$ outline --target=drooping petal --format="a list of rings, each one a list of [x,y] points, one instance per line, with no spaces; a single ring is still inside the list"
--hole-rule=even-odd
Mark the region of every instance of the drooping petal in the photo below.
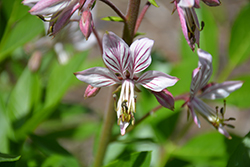
[[[51,34],[51,35],[55,35],[57,33],[64,27],[69,23],[70,18],[78,8],[79,6],[79,4],[76,5],[76,4],[72,2],[69,6],[68,6],[60,13],[58,18],[53,26],[53,28]]]
[[[126,131],[126,129],[129,125],[129,122],[122,122],[121,120],[120,125],[120,131],[122,136],[125,135]]]
[[[232,138],[226,130],[222,124],[219,124],[219,127],[217,129],[220,133],[229,139],[233,139]]]
[[[27,6],[32,7],[38,2],[41,0],[23,0],[22,3],[22,4]]]
[[[154,41],[147,38],[140,38],[142,39],[138,39],[132,43],[130,47],[131,55],[133,62],[132,64],[131,62],[131,70],[130,72],[133,76],[133,72],[135,74],[140,72],[144,70],[150,65],[152,60],[151,59],[151,55],[150,55],[152,47],[154,43]]]
[[[219,6],[221,4],[220,0],[203,0],[203,2],[209,6]]]
[[[77,78],[82,81],[89,84],[94,87],[103,87],[110,86],[116,84],[120,82],[118,79],[109,69],[101,67],[95,67],[83,71],[74,73]]]
[[[188,107],[194,122],[195,122],[196,125],[200,128],[201,127],[200,122],[200,121],[193,108],[192,103],[188,103]]]
[[[194,6],[195,0],[180,0],[178,4],[178,6],[187,8],[188,6],[189,8]]]
[[[192,99],[199,90],[200,88],[200,82],[202,74],[201,72],[201,68],[199,67],[195,69],[194,68],[192,75],[192,79],[190,89],[190,99]]]
[[[206,85],[210,78],[212,74],[212,56],[207,52],[201,49],[198,49],[197,51],[199,58],[198,66],[201,68],[201,76],[202,74],[200,81],[196,81],[199,82],[200,87],[199,89],[203,88]]]
[[[130,56],[129,46],[119,37],[112,32],[109,32],[105,34],[103,38],[103,59],[108,68],[114,72],[115,73],[119,73],[124,79],[125,77],[124,73],[125,73],[129,66],[130,60],[131,59]]]
[[[185,8],[178,6],[176,1],[174,2],[176,6],[176,7],[179,17],[183,34],[188,44],[192,50],[193,52],[195,48],[195,44],[196,42],[199,47],[199,39],[200,35],[198,19],[196,14],[193,8]]]
[[[174,99],[172,95],[167,89],[164,89],[160,92],[156,92],[152,91],[152,92],[155,96],[157,100],[162,106],[171,110],[174,110]]]
[[[52,9],[51,11],[47,9],[55,7],[56,5],[60,4],[62,10],[63,6],[64,8],[66,4],[67,3],[71,0],[65,0],[67,1],[63,0],[40,0],[37,4],[33,6],[31,10],[29,11],[32,15],[43,14],[47,14],[52,12]]]
[[[146,88],[156,92],[159,92],[166,88],[166,87],[173,86],[179,79],[175,77],[168,75],[162,72],[156,71],[147,71],[139,77],[139,79],[135,82],[138,84],[140,84]]]
[[[215,99],[225,98],[231,94],[229,93],[231,93],[236,90],[240,88],[243,84],[243,82],[241,81],[227,81],[220,84],[215,84],[211,86],[206,89],[205,90],[200,96],[199,94],[199,98],[214,100]]]

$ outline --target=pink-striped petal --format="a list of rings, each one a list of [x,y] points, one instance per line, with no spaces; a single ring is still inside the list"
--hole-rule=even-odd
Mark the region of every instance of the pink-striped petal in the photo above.
[[[76,4],[72,2],[72,3],[63,10],[59,15],[58,19],[56,21],[54,27],[53,25],[53,29],[51,35],[55,35],[57,33],[65,26],[66,26],[70,19],[70,18],[79,7],[79,4]]]
[[[205,90],[200,96],[199,94],[199,98],[214,100],[215,99],[225,98],[231,94],[229,93],[231,93],[236,90],[240,88],[243,84],[243,82],[241,81],[227,81],[220,84],[215,84],[211,86],[206,89]]]
[[[208,82],[212,74],[212,56],[207,52],[201,49],[198,49],[197,51],[199,58],[198,66],[201,68],[201,78],[199,82],[198,80],[200,87],[200,89],[204,87]]]
[[[193,51],[194,51],[195,47],[195,43],[200,44],[196,42],[190,40],[188,33],[189,33],[188,30],[187,23],[188,19],[187,21],[185,17],[186,14],[183,8],[177,5],[177,3],[175,0],[174,4],[175,2],[176,7],[179,17],[180,21],[183,34],[188,44]],[[199,34],[196,33],[196,30],[195,33],[195,35],[198,35],[196,38],[195,36],[195,40],[196,40],[200,41],[199,40]],[[191,9],[186,9],[189,10]]]
[[[109,32],[105,34],[103,38],[103,59],[108,68],[114,72],[114,73],[118,73],[124,78],[125,78],[125,74],[124,74],[128,68],[131,61],[129,47],[123,40],[112,32]]]
[[[190,112],[193,119],[193,120],[198,127],[200,128],[201,126],[200,121],[198,117],[193,108],[192,103],[188,103],[189,112]]]
[[[192,79],[190,89],[190,98],[192,99],[195,95],[200,89],[201,72],[201,68],[199,67],[195,69],[194,68],[192,75],[193,76]]]
[[[190,8],[194,6],[195,2],[195,0],[180,0],[178,4],[178,6],[187,8],[188,6]]]
[[[109,69],[101,67],[95,67],[83,71],[74,73],[77,78],[82,81],[89,84],[94,87],[103,87],[110,86],[116,84],[120,82],[119,80]]]
[[[179,79],[175,77],[168,75],[162,72],[156,71],[147,71],[139,77],[139,78],[136,82],[137,84],[141,84],[144,87],[153,91],[158,92],[159,92],[166,88],[166,87],[173,86]]]
[[[138,39],[132,43],[130,47],[131,55],[133,62],[132,64],[131,62],[131,69],[134,70],[129,72],[135,74],[140,72],[144,70],[150,65],[152,60],[151,59],[151,50],[154,43],[154,41],[147,38],[140,38],[142,39]]]
[[[27,6],[32,7],[41,0],[23,0],[22,3],[22,4]]]
[[[203,0],[203,2],[209,6],[219,6],[221,4],[220,0]]]
[[[52,8],[58,5],[62,6],[60,7],[65,7],[65,4],[69,3],[71,1],[69,0],[64,1],[66,0],[40,0],[37,4],[33,6],[31,10],[29,12],[33,15],[42,14],[46,14],[50,13],[50,10],[48,10],[49,8],[54,9]]]

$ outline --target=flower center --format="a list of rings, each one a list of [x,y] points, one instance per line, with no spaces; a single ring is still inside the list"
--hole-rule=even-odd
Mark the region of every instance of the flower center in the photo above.
[[[132,80],[128,79],[127,79],[123,81],[121,90],[119,99],[117,105],[117,109],[118,125],[120,125],[121,121],[124,122],[130,122],[132,119],[132,126],[134,123],[134,115],[132,114],[136,112],[135,105],[134,84],[134,83]]]

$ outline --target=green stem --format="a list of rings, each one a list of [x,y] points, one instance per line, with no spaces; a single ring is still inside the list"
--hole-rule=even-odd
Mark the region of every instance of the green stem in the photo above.
[[[134,34],[135,27],[139,11],[140,3],[141,0],[130,0],[129,3],[128,12],[127,10],[126,20],[124,25],[123,36],[124,41],[129,45],[133,42]]]
[[[112,96],[107,100],[107,104],[108,104],[105,110],[105,115],[103,124],[100,137],[97,151],[96,156],[94,162],[94,167],[98,167],[102,166],[102,165],[105,155],[109,142],[110,144],[110,139],[113,125],[115,121],[115,115],[116,115],[113,108],[113,100]],[[107,94],[112,95],[112,93],[115,89],[115,87],[114,86],[110,88],[110,92]]]

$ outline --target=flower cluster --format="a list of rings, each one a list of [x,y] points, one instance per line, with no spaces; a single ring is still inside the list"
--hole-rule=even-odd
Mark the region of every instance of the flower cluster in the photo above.
[[[160,103],[169,108],[173,110],[173,98],[171,94],[164,88],[174,85],[178,80],[178,78],[168,75],[162,72],[156,71],[147,71],[138,78],[137,74],[145,70],[151,63],[151,49],[153,45],[154,41],[147,38],[143,38],[136,40],[132,43],[130,47],[119,37],[111,32],[109,32],[104,35],[103,40],[103,60],[107,68],[101,67],[95,67],[79,72],[74,73],[78,79],[91,85],[91,87],[88,87],[87,92],[91,92],[90,89],[94,90],[91,94],[99,89],[93,89],[93,87],[97,87],[97,88],[109,86],[117,84],[121,85],[120,90],[120,96],[116,106],[116,109],[118,121],[118,125],[120,125],[121,134],[124,135],[126,129],[131,121],[134,125],[134,113],[136,112],[135,101],[136,101],[135,92],[137,85],[141,85],[149,90],[153,91]]]
[[[92,31],[93,24],[91,10],[92,9],[95,2],[95,0],[24,0],[22,3],[25,5],[30,6],[32,7],[30,11],[29,11],[32,15],[36,15],[40,17],[42,20],[47,21],[51,24],[49,24],[48,34],[53,35],[55,35],[64,27],[71,21],[71,17],[72,17],[74,13],[78,12],[80,15],[80,19],[76,20],[79,21],[79,26],[82,32],[86,39],[89,37]]]
[[[212,57],[209,53],[202,50],[198,48],[197,54],[198,52],[199,60],[198,67],[193,70],[192,79],[190,89],[190,96],[188,100],[183,105],[187,105],[190,112],[193,118],[195,123],[200,127],[200,122],[195,112],[196,111],[206,119],[210,123],[214,126],[217,130],[228,138],[232,138],[224,128],[224,125],[227,125],[231,127],[231,125],[225,123],[224,121],[234,120],[233,118],[225,119],[224,120],[225,106],[221,110],[222,119],[218,116],[219,112],[218,113],[218,108],[213,109],[200,99],[208,99],[213,100],[217,99],[226,98],[232,92],[238,89],[242,86],[243,82],[241,81],[226,81],[220,84],[216,83],[212,83],[208,84],[208,82],[212,74]]]
[[[174,85],[180,79],[158,71],[148,71],[140,75],[137,75],[145,70],[151,63],[151,50],[155,41],[147,38],[143,38],[132,41],[145,13],[149,6],[155,2],[147,2],[140,16],[137,19],[138,11],[134,13],[129,10],[126,16],[110,1],[102,1],[113,9],[120,17],[124,25],[124,37],[129,36],[130,41],[125,41],[110,31],[103,36],[102,43],[96,32],[93,33],[96,37],[102,53],[102,58],[107,68],[101,67],[95,67],[79,72],[74,73],[77,78],[85,83],[89,84],[85,92],[84,97],[86,98],[95,96],[102,87],[117,85],[117,89],[113,94],[116,103],[115,108],[117,115],[118,123],[122,135],[124,135],[127,127],[135,122],[134,115],[136,111],[136,97],[135,92],[139,92],[140,85],[149,90],[156,98],[161,105],[171,110],[174,110],[174,99],[172,95],[166,88]],[[200,33],[204,26],[204,22],[199,23],[195,8],[200,8],[200,0],[173,0],[175,7],[173,11],[177,10],[180,20],[183,33],[186,40],[192,51],[195,51],[195,44],[197,44],[199,49],[197,51],[199,58],[198,67],[193,70],[192,80],[189,94],[183,106],[187,106],[196,124],[200,127],[200,123],[197,115],[197,111],[201,115],[221,133],[230,139],[230,136],[223,126],[232,126],[225,121],[235,120],[234,118],[224,119],[225,109],[225,105],[220,111],[221,117],[219,117],[219,108],[214,109],[207,105],[202,99],[208,99],[212,100],[216,99],[225,98],[232,92],[238,89],[242,86],[243,82],[239,81],[227,81],[220,84],[216,83],[208,83],[212,73],[212,56],[207,52],[200,49]],[[49,22],[48,34],[52,35],[56,34],[71,21],[78,21],[80,29],[87,40],[94,28],[91,10],[95,4],[96,0],[24,0],[23,4],[33,7],[29,12],[33,15],[37,15],[43,20]],[[216,6],[220,5],[220,0],[202,0],[207,6]],[[137,8],[131,2],[130,7],[134,10],[138,10],[140,4],[138,1]],[[76,18],[72,18],[77,11],[79,16]],[[132,43],[129,47],[127,43]]]

